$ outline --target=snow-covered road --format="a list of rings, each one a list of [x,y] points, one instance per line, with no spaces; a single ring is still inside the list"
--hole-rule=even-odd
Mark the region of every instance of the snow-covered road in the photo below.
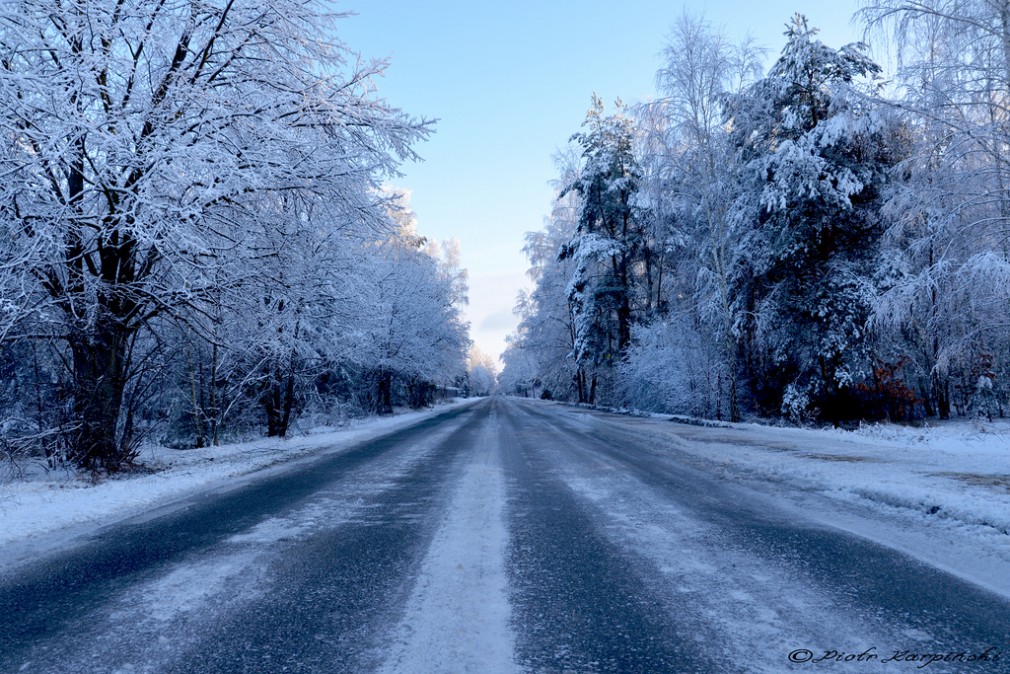
[[[9,567],[0,580],[0,672],[65,672],[719,672],[852,671],[1010,672],[1010,602],[995,582],[973,585],[970,562],[961,568],[953,551],[936,556],[960,578],[894,548],[915,547],[907,522],[856,504],[843,508],[818,491],[766,479],[710,455],[711,442],[730,442],[732,433],[499,398],[456,409],[380,438],[222,490],[216,490],[113,527],[28,564]],[[999,573],[1000,556],[994,555],[986,572]],[[884,545],[892,533],[903,545]]]

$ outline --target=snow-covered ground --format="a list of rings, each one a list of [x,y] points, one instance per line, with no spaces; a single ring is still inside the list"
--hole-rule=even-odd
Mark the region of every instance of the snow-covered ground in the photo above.
[[[888,424],[864,425],[857,430],[786,428],[744,423],[703,427],[669,421],[669,415],[651,415],[647,418],[628,417],[616,422],[656,437],[660,444],[695,456],[701,468],[774,497],[777,505],[796,508],[808,516],[895,548],[1010,597],[1010,421],[983,422],[962,420],[911,427]],[[595,413],[571,407],[568,414],[585,417]]]
[[[308,459],[322,452],[344,451],[359,443],[409,425],[457,406],[472,404],[480,399],[450,401],[427,410],[409,411],[386,417],[357,420],[340,429],[326,429],[287,439],[267,439],[200,449],[176,450],[154,445],[144,447],[137,461],[142,470],[94,482],[88,474],[78,474],[62,469],[45,471],[41,466],[28,464],[13,472],[10,467],[0,466],[0,565],[19,561],[74,537],[144,512],[157,513],[173,507],[172,503],[198,492],[216,489],[230,489],[262,476],[265,470],[285,470],[297,459]]]

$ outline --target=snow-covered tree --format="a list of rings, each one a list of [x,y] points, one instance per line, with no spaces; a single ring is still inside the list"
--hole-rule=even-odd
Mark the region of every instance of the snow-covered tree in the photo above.
[[[907,379],[922,399],[926,414],[945,418],[966,408],[980,381],[980,363],[992,357],[993,386],[1005,400],[1010,363],[1006,355],[1010,349],[1003,318],[1010,304],[1007,232],[1010,225],[1010,120],[1007,97],[1010,92],[1010,6],[991,0],[876,0],[867,2],[861,14],[875,34],[890,38],[897,66],[894,107],[904,115],[911,155],[895,175],[895,188],[889,193],[888,210],[893,223],[888,240],[898,278],[876,307],[875,325],[892,351],[907,353]]]
[[[446,242],[441,248],[416,233],[412,214],[401,201],[397,208],[401,211],[400,226],[394,235],[379,243],[366,247],[366,254],[376,257],[365,280],[367,287],[362,295],[360,337],[351,358],[375,382],[371,404],[379,413],[390,413],[396,399],[418,407],[430,402],[436,387],[450,385],[466,372],[466,355],[469,348],[468,325],[462,319],[462,307],[467,301],[466,272],[458,267],[459,257],[458,242]]]
[[[863,376],[868,359],[864,329],[876,292],[874,274],[879,242],[885,226],[880,213],[880,190],[895,159],[886,119],[876,113],[864,85],[881,70],[865,54],[862,45],[849,45],[837,50],[824,46],[799,14],[788,27],[786,45],[768,75],[728,100],[728,119],[742,159],[754,178],[734,204],[740,246],[736,272],[737,329],[750,339],[751,384],[761,408],[801,417],[822,415],[835,420],[858,412],[851,403],[853,385]]]
[[[471,395],[484,396],[491,395],[496,389],[498,368],[495,359],[474,345],[470,350],[467,356],[467,384]]]
[[[535,356],[530,349],[525,348],[517,333],[507,337],[507,346],[502,358],[504,366],[497,378],[497,387],[503,394],[537,398],[543,394],[542,382],[540,376],[541,369],[536,360]]]
[[[129,452],[124,426],[124,397],[136,375],[133,347],[157,319],[186,321],[190,312],[219,288],[241,285],[254,269],[258,241],[276,231],[285,215],[279,201],[315,198],[380,229],[372,189],[427,131],[427,127],[386,106],[373,95],[372,77],[382,72],[382,63],[364,63],[333,37],[333,22],[322,3],[285,0],[265,4],[245,1],[13,0],[0,6],[0,123],[7,141],[0,151],[6,174],[0,190],[0,248],[5,261],[1,334],[9,334],[13,321],[37,324],[62,344],[72,383],[73,419],[70,441],[77,460],[84,466],[114,470]],[[284,220],[293,228],[326,225],[296,218]],[[248,266],[229,264],[231,257],[249,254]]]
[[[635,122],[619,100],[615,114],[606,115],[601,98],[594,96],[581,132],[571,137],[581,151],[583,165],[577,177],[561,193],[572,191],[580,196],[580,208],[575,235],[561,250],[560,259],[573,259],[574,272],[568,283],[567,294],[572,309],[575,341],[573,352],[578,367],[578,389],[580,402],[595,403],[600,370],[614,365],[621,358],[631,339],[634,263],[639,259],[644,240],[634,201],[639,185],[640,171],[635,153]]]
[[[864,44],[827,48],[799,14],[788,27],[786,47],[763,77],[751,45],[735,46],[686,14],[674,25],[657,80],[661,96],[628,114],[606,115],[597,99],[574,145],[575,160],[545,229],[526,237],[535,288],[518,299],[519,330],[511,339],[500,381],[506,391],[526,393],[567,381],[562,397],[630,403],[638,407],[736,419],[747,413],[827,420],[1005,412],[1010,388],[1010,342],[1003,319],[1010,307],[1009,171],[1010,8],[993,0],[867,0],[862,17],[897,44],[897,77],[886,87]],[[561,255],[551,260],[550,248],[560,245]]]
[[[723,122],[723,96],[736,91],[759,75],[757,50],[747,43],[735,46],[701,20],[684,13],[672,27],[657,80],[662,96],[639,109],[642,134],[642,179],[638,199],[644,206],[652,267],[656,268],[654,330],[641,328],[633,341],[645,340],[628,352],[621,376],[627,400],[638,406],[686,412],[684,405],[672,409],[666,404],[675,399],[694,409],[697,398],[715,402],[709,409],[718,417],[740,418],[738,387],[738,345],[734,328],[732,269],[736,241],[729,212],[740,187],[740,169]],[[684,387],[684,369],[674,364],[689,357],[693,377],[706,377]],[[687,345],[706,345],[688,355]],[[668,377],[663,380],[661,362],[670,368]],[[680,393],[693,391],[688,402]]]
[[[523,251],[531,263],[527,274],[534,286],[531,291],[520,291],[514,311],[520,320],[517,332],[509,337],[509,347],[504,355],[503,378],[523,388],[540,389],[541,394],[564,399],[576,393],[576,382],[583,379],[573,354],[575,343],[573,307],[569,300],[567,288],[574,271],[574,262],[571,258],[559,259],[558,253],[575,236],[582,199],[575,191],[561,191],[575,180],[580,169],[580,157],[570,150],[555,154],[554,160],[560,175],[555,184],[557,196],[541,231],[527,233]]]

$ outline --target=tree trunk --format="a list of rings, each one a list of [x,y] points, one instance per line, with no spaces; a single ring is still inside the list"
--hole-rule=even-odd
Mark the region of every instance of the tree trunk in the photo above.
[[[90,333],[77,333],[71,340],[75,385],[74,398],[75,429],[74,448],[78,465],[91,470],[117,471],[125,453],[118,440],[118,428],[125,387],[127,332],[106,314],[100,314]]]
[[[933,397],[935,401],[938,415],[941,420],[945,420],[950,419],[951,408],[950,387],[949,381],[946,377],[942,377],[937,374],[932,374],[932,385]]]
[[[283,419],[283,407],[282,396],[279,382],[275,379],[269,383],[261,396],[261,403],[263,407],[266,418],[267,426],[267,437],[283,437],[285,430]]]
[[[716,407],[715,418],[720,421],[722,420],[722,402],[723,394],[722,373],[717,371],[717,376],[716,389],[717,393],[716,398]]]
[[[392,373],[384,370],[379,372],[377,396],[377,410],[378,414],[383,415],[392,414],[393,410],[391,402],[392,378]]]
[[[586,378],[585,368],[579,367],[576,374],[576,380],[578,397],[578,401],[581,405],[589,401],[588,397]]]
[[[292,364],[288,372],[285,383],[282,402],[280,436],[285,437],[289,429],[294,409],[295,393],[295,377],[294,364]]]
[[[735,423],[740,421],[740,414],[738,398],[738,385],[736,372],[734,372],[729,379],[729,394],[730,416],[730,421]]]
[[[617,310],[618,328],[618,350],[622,358],[631,342],[631,322],[630,287],[628,275],[628,262],[624,254],[619,258],[611,255],[612,271],[620,286],[618,290],[620,296]]]
[[[211,430],[211,438],[213,446],[219,446],[219,430],[221,414],[217,392],[218,380],[218,346],[216,341],[212,345],[211,378],[209,389],[209,396],[208,415],[210,420]]]
[[[731,320],[729,320],[730,314],[727,307],[725,311],[725,328],[724,346],[728,369],[729,407],[730,421],[735,423],[741,420],[739,400],[739,392],[738,379],[740,375],[740,343],[733,337]]]
[[[924,413],[927,418],[931,418],[937,414],[933,402],[933,398],[930,384],[920,377],[918,379],[918,394],[923,403]]]
[[[204,426],[203,420],[204,416],[202,403],[203,391],[203,381],[202,372],[198,373],[196,359],[193,354],[193,349],[187,350],[187,358],[190,371],[190,379],[194,429],[195,439],[195,448],[202,448],[205,446]]]

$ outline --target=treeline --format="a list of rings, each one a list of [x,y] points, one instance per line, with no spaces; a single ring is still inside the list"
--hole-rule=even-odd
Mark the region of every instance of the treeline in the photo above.
[[[558,154],[557,198],[543,230],[526,235],[534,289],[518,298],[519,331],[511,338],[500,383],[507,392],[735,420],[755,416],[834,422],[1005,414],[1008,389],[1010,266],[1007,232],[1010,221],[1010,25],[1004,5],[977,0],[880,1],[860,10],[870,35],[899,46],[895,76],[888,81],[861,43],[835,48],[824,45],[801,15],[791,21],[781,53],[766,73],[753,45],[734,45],[699,20],[686,16],[674,25],[657,81],[661,96],[651,103],[607,111],[597,98],[568,148]]]
[[[432,129],[429,122],[409,117],[376,97],[374,81],[385,64],[365,61],[337,39],[337,20],[322,2],[88,0],[84,2],[13,0],[0,5],[0,126],[3,130],[0,190],[0,450],[73,463],[92,470],[115,471],[131,460],[143,438],[183,447],[201,446],[256,431],[283,437],[300,415],[313,423],[334,423],[353,413],[390,411],[393,404],[423,405],[464,374],[469,339],[459,309],[466,300],[466,278],[453,245],[440,249],[417,234],[404,197],[381,187]]]

